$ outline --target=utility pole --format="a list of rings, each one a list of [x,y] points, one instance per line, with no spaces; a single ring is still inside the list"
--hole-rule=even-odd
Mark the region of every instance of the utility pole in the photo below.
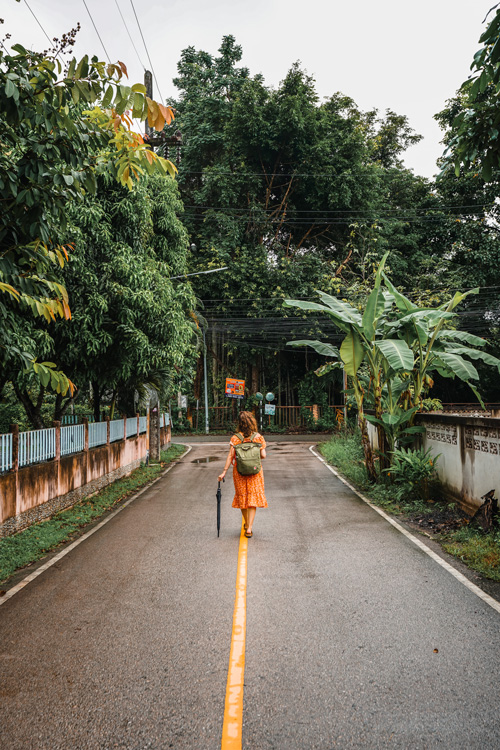
[[[204,362],[204,387],[205,409],[205,430],[206,434],[209,434],[209,426],[208,403],[208,396],[207,373],[207,364],[206,353],[207,351],[206,346],[205,335],[205,331],[203,331],[203,340]]]
[[[152,83],[153,85],[152,75],[151,71],[145,69],[144,74],[144,83],[146,90],[146,96],[152,99]],[[148,120],[146,117],[145,124],[145,134],[149,139],[152,133],[152,128],[148,125]]]

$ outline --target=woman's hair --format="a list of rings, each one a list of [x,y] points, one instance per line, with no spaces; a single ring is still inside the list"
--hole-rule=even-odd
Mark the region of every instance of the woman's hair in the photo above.
[[[253,433],[258,431],[256,420],[254,416],[251,412],[246,411],[242,411],[239,415],[238,420],[238,432],[242,433],[244,437],[249,437]]]

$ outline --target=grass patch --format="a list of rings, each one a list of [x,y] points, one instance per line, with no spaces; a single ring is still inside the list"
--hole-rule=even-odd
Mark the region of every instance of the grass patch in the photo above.
[[[485,533],[470,527],[466,527],[450,535],[447,540],[443,542],[443,548],[450,554],[458,558],[470,568],[495,581],[500,581],[500,531]]]
[[[143,465],[135,470],[128,476],[118,480],[91,497],[85,499],[68,509],[58,513],[48,520],[33,525],[14,535],[0,540],[0,581],[4,581],[18,570],[38,560],[61,544],[78,535],[81,529],[97,519],[120,502],[124,500],[159,476],[167,464],[174,460],[186,450],[184,446],[173,444],[166,451],[162,451],[160,463],[151,463],[147,466]]]

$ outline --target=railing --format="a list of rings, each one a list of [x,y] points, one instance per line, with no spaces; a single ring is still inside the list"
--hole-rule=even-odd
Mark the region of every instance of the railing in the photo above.
[[[105,445],[107,442],[107,422],[102,422],[94,423],[96,422],[88,424],[89,436],[89,449],[101,445]]]
[[[18,468],[56,458],[56,432],[60,429],[60,457],[85,450],[85,432],[88,428],[88,449],[107,444],[108,421],[85,424],[73,424],[32,431],[18,432]],[[147,432],[148,420],[146,416],[139,417],[139,430],[137,417],[114,420],[109,423],[110,442],[124,439],[124,427],[127,437],[134,437]],[[14,435],[10,433],[1,433],[0,438],[0,475],[13,469],[15,464],[14,447]],[[162,427],[169,424],[169,413],[162,413]]]
[[[49,428],[47,429],[37,430],[19,433],[19,467],[34,463],[42,462],[50,459],[55,458],[55,428]]]
[[[137,417],[132,417],[134,418],[127,418],[126,423],[126,437],[128,438],[132,436],[136,436],[137,434]]]
[[[62,427],[60,432],[61,436],[61,456],[66,455],[84,450],[85,444],[85,425],[81,424],[81,425],[76,424]]]
[[[2,473],[11,469],[13,464],[12,457],[12,434],[0,434],[0,472]]]
[[[110,442],[115,442],[113,441],[124,439],[124,419],[119,420],[114,420],[110,422]]]
[[[307,411],[312,415],[313,406],[276,406],[274,420],[274,424],[280,427],[292,427],[290,428],[304,427],[308,426]]]

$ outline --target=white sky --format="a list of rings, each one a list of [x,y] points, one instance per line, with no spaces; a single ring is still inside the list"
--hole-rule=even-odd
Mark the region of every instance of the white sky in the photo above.
[[[408,116],[411,125],[425,139],[408,151],[404,162],[417,173],[430,177],[436,172],[435,161],[442,154],[441,133],[433,118],[468,75],[470,64],[484,26],[482,22],[495,0],[361,0],[349,3],[344,0],[254,0],[250,3],[238,0],[172,0],[168,3],[159,0],[133,0],[163,97],[176,95],[172,82],[181,50],[191,45],[216,55],[223,35],[232,34],[243,48],[243,64],[250,68],[251,74],[262,73],[268,85],[277,85],[296,59],[315,78],[319,95],[325,98],[338,90],[351,97],[362,110],[377,108],[383,113],[387,107]],[[127,64],[131,83],[143,80],[143,71],[117,9],[118,3],[143,63],[149,66],[130,0],[85,0],[112,61],[119,59]],[[105,59],[103,50],[82,0],[28,0],[29,5],[50,37],[62,35],[79,21],[82,27],[75,50],[77,57],[89,52]],[[30,12],[25,0],[1,0],[0,15],[6,20],[2,31],[12,33],[11,43],[17,42],[35,49],[46,49],[48,42]]]

